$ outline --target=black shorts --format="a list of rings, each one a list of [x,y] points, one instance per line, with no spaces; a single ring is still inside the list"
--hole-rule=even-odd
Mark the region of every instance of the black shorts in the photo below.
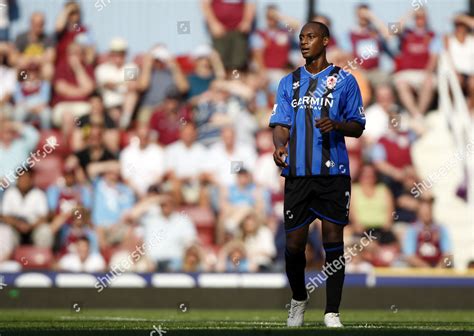
[[[288,232],[309,224],[317,218],[326,220],[341,225],[346,225],[348,222],[350,199],[351,185],[351,180],[350,176],[344,175],[335,175],[333,176],[314,176],[306,177],[286,178],[285,183],[284,206],[285,230]]]

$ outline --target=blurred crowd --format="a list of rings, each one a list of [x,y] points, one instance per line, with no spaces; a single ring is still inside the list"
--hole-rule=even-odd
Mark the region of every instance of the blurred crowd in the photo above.
[[[303,23],[282,13],[275,4],[267,6],[261,29],[256,29],[256,7],[253,1],[202,0],[202,12],[212,43],[194,48],[185,55],[173,55],[167,46],[158,41],[150,50],[133,56],[128,53],[130,41],[112,36],[106,53],[98,53],[91,37],[95,27],[84,26],[79,2],[66,1],[52,31],[45,31],[46,12],[32,13],[28,29],[16,36],[10,36],[8,7],[15,5],[13,0],[0,0],[5,10],[0,11],[0,271],[40,268],[77,272],[101,272],[134,256],[129,271],[192,272],[210,271],[227,272],[279,271],[284,270],[283,179],[273,161],[272,134],[268,124],[278,83],[283,76],[304,63],[298,49],[298,33]],[[435,70],[439,53],[447,50],[472,114],[474,108],[474,18],[464,14],[455,15],[451,31],[440,37],[430,28],[428,12],[423,8],[413,10],[394,27],[387,27],[366,4],[354,7],[355,25],[348,33],[352,50],[342,50],[334,37],[328,48],[328,60],[353,74],[361,88],[368,126],[360,139],[347,138],[353,184],[350,219],[345,238],[346,245],[355,246],[367,232],[376,237],[369,246],[361,248],[348,266],[348,272],[365,272],[374,267],[452,267],[450,233],[433,218],[433,196],[427,191],[415,194],[412,187],[420,182],[411,155],[411,145],[425,133],[425,115],[437,107]],[[308,243],[307,268],[318,270],[323,262],[319,221],[314,221]],[[381,66],[381,56],[390,58],[394,71],[385,71]],[[331,26],[330,18],[317,12],[312,19]],[[139,246],[144,246],[145,254],[134,253]]]

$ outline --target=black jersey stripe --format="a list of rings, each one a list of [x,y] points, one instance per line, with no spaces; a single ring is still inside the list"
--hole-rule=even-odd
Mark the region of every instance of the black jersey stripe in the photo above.
[[[297,104],[294,108],[294,125],[292,134],[290,134],[289,163],[289,176],[296,176],[297,148],[296,143],[297,145],[297,131],[298,127],[296,126],[296,122],[297,112],[299,108]],[[301,68],[299,68],[293,72],[292,77],[293,101],[294,99],[298,100],[300,92],[300,86]]]
[[[311,105],[312,104],[308,104],[305,109],[305,175],[312,175],[313,146],[313,136],[314,130],[313,109]],[[306,92],[305,97],[311,97],[316,89],[317,88],[318,78],[310,79],[310,83]]]
[[[321,148],[322,152],[321,159],[321,166],[320,175],[329,175],[330,173],[331,162],[330,147],[331,146],[330,141],[330,135],[331,134],[327,133],[322,135],[322,144]],[[330,105],[326,104],[326,100],[327,96],[333,92],[333,88],[328,88],[326,85],[325,92],[322,97],[323,105],[321,109],[321,118],[329,117],[329,113]],[[334,75],[335,73],[339,73],[340,67],[335,66],[331,71],[327,77]]]

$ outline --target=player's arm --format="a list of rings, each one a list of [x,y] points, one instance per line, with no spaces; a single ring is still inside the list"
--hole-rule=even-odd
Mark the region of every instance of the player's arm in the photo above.
[[[365,127],[365,117],[363,113],[363,105],[360,90],[356,81],[352,75],[349,75],[345,80],[345,85],[341,96],[342,104],[342,121],[335,120],[327,118],[327,117],[315,120],[315,127],[319,128],[322,134],[334,131],[338,132],[345,136],[359,138],[362,134]]]
[[[286,167],[285,159],[288,153],[287,152],[286,145],[289,139],[289,130],[287,127],[276,125],[273,129],[273,141],[275,148],[273,155],[274,160],[277,166]]]
[[[327,133],[331,131],[335,131],[339,132],[345,136],[358,138],[362,135],[364,128],[360,123],[354,121],[344,122],[339,122],[326,117],[316,120],[315,126],[320,129],[321,133]]]

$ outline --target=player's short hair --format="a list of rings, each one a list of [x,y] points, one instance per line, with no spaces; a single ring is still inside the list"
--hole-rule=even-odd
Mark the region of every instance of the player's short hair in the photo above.
[[[328,27],[324,24],[320,22],[316,21],[311,21],[307,23],[313,25],[314,25],[318,27],[319,32],[320,32],[322,37],[326,37],[330,38],[330,32]]]

